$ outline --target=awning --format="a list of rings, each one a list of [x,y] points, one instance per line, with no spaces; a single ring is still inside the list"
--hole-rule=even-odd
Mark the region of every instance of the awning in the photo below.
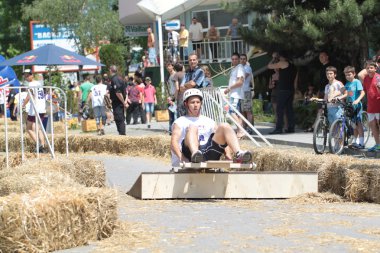
[[[178,0],[174,1],[162,0],[143,0],[139,2],[138,1],[137,5],[145,14],[153,20],[156,20],[157,15],[161,16],[162,20],[168,20],[180,15],[189,10],[197,6],[206,1],[207,0]]]

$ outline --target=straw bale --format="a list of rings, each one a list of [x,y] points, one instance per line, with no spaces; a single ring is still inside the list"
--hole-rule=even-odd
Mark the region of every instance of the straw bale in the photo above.
[[[27,160],[19,166],[5,170],[0,171],[0,179],[8,176],[17,175],[24,175],[37,174],[44,171],[55,171],[69,176],[75,181],[88,187],[104,187],[106,183],[105,169],[102,161],[96,161],[82,158],[78,156],[73,156],[68,158],[64,157],[57,157],[54,159],[48,158],[44,158],[31,160]]]
[[[35,174],[29,174],[19,175],[15,174],[4,177],[0,179],[0,196],[4,196],[8,195],[12,193],[27,193],[40,188],[59,187],[72,187],[80,185],[67,175],[61,173],[50,171],[41,171]]]
[[[19,153],[10,153],[9,156],[9,167],[15,167],[21,164],[22,162],[22,154],[18,152]],[[25,160],[26,159],[32,159],[37,157],[37,154],[35,153],[24,153]],[[0,170],[6,168],[6,158],[4,155],[3,159],[0,159]],[[39,154],[42,156],[43,156],[43,154]]]
[[[112,235],[117,219],[116,194],[114,190],[107,190],[103,188],[87,188],[82,186],[80,187],[75,187],[56,189],[48,188],[26,194],[12,194],[6,197],[0,198],[0,218],[2,222],[0,224],[0,252],[45,252],[85,245],[91,240],[106,238]]]
[[[257,165],[257,170],[260,171],[318,171],[318,168],[323,164],[326,159],[325,157],[319,156],[312,154],[307,153],[297,149],[286,149],[286,150],[270,148],[257,148],[252,150],[253,152],[253,160]]]

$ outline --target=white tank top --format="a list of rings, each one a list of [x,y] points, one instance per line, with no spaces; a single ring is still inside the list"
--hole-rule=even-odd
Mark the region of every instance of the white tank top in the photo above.
[[[41,83],[37,81],[31,81],[33,82],[29,82],[28,87],[33,89],[30,89],[31,93],[32,93],[35,104],[36,109],[38,114],[46,113],[46,103],[44,91],[42,87],[38,88],[33,88],[31,87],[41,86]],[[35,112],[30,99],[30,106],[29,110],[28,115],[33,116],[35,116]]]
[[[100,106],[104,106],[104,96],[106,95],[107,91],[107,85],[103,84],[96,84],[98,85],[94,85],[91,89],[91,93],[92,107]]]
[[[202,145],[206,144],[210,137],[213,132],[214,134],[215,123],[213,120],[205,116],[201,115],[202,116],[196,117],[183,116],[174,121],[173,126],[176,124],[177,126],[181,128],[181,136],[178,143],[181,149],[181,144],[184,139],[186,134],[186,130],[190,125],[194,125],[197,126],[198,130],[199,143]],[[172,165],[175,166],[179,166],[180,158],[176,156],[176,154],[172,151],[171,150],[172,156]]]

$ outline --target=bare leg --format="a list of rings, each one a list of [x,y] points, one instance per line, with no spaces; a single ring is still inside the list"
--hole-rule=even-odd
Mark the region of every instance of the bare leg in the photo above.
[[[151,114],[148,112],[146,112],[146,117],[147,121],[146,121],[149,125],[151,121]]]
[[[187,129],[185,137],[185,144],[189,149],[192,155],[193,154],[199,150],[198,130],[199,129],[195,126],[189,126]]]
[[[233,113],[230,115],[234,118],[232,119],[235,119],[240,126],[242,126],[242,121],[238,115],[234,113]],[[238,127],[237,132],[238,137],[242,137],[244,134],[242,130]]]
[[[36,123],[29,121],[27,121],[27,129],[28,133],[35,143],[37,140],[35,132],[35,125]],[[39,137],[40,145],[45,146],[45,140],[41,129],[39,129],[39,134],[38,132]]]
[[[369,123],[370,125],[371,130],[373,134],[375,141],[376,144],[380,144],[379,127],[378,122],[375,118],[375,120],[373,120]]]
[[[239,144],[238,139],[234,131],[230,125],[226,123],[221,123],[217,128],[215,133],[213,137],[213,140],[218,144],[222,145],[226,144],[232,149],[233,153],[237,153],[240,149],[240,145]]]

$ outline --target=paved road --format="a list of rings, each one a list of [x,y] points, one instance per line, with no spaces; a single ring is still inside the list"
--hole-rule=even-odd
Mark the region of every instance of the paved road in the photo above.
[[[119,218],[128,225],[127,230],[108,239],[100,242],[93,242],[88,246],[59,252],[64,253],[107,252],[282,252],[377,252],[380,247],[380,205],[371,204],[341,203],[317,203],[306,204],[294,203],[288,200],[215,200],[183,201],[175,200],[171,201],[137,200],[125,194],[135,181],[141,172],[158,171],[167,171],[170,167],[167,161],[157,160],[141,157],[92,156],[91,158],[104,161],[106,167],[108,184],[119,190]]]

